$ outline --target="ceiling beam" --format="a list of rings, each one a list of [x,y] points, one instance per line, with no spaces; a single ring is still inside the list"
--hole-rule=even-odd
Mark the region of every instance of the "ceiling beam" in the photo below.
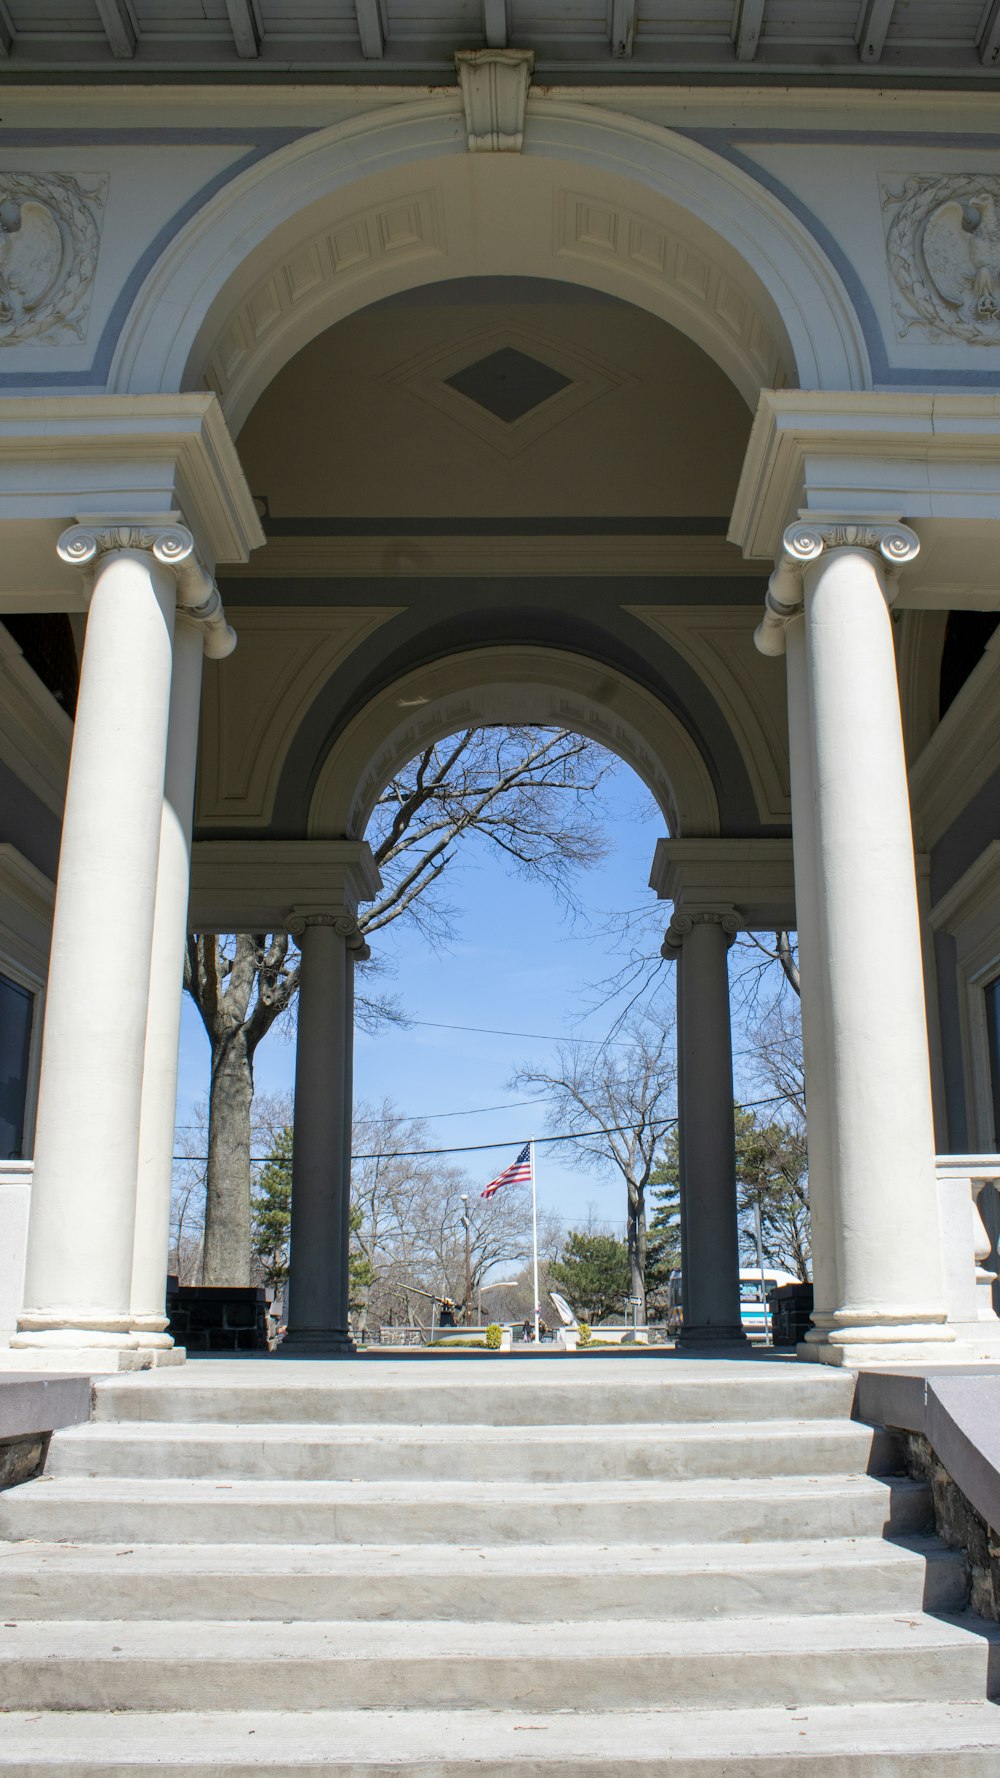
[[[263,33],[262,26],[256,0],[226,0],[226,8],[237,53],[241,58],[251,59],[259,56]]]
[[[732,39],[735,45],[737,59],[744,61],[754,60],[763,27],[765,0],[735,0],[731,32]]]
[[[858,43],[859,57],[863,63],[876,63],[881,59],[896,0],[861,0],[856,38]]]
[[[612,0],[610,36],[612,55],[617,58],[631,57],[637,24],[637,0]]]
[[[984,20],[977,41],[980,59],[984,66],[993,67],[1000,61],[1000,0],[993,0]]]
[[[384,56],[385,36],[385,24],[380,0],[355,0],[355,8],[362,53],[364,59],[380,59]]]
[[[96,0],[97,7],[110,48],[116,58],[131,59],[135,54],[137,43],[137,32],[127,0]]]
[[[487,47],[501,49],[508,47],[509,29],[508,0],[482,0],[483,32]]]

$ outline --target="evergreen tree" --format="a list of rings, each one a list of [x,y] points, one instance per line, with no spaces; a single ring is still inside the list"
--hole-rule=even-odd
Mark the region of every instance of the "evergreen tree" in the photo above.
[[[666,1318],[670,1275],[681,1267],[679,1147],[677,1131],[674,1127],[663,1144],[660,1159],[649,1176],[653,1209],[649,1224],[646,1264],[647,1315],[650,1321]]]
[[[627,1243],[611,1235],[575,1230],[567,1234],[560,1259],[549,1263],[549,1276],[565,1294],[579,1319],[596,1324],[610,1315],[619,1321],[624,1312],[625,1300],[630,1295],[630,1273]]]
[[[253,1189],[251,1235],[251,1248],[255,1271],[263,1283],[277,1290],[287,1279],[292,1176],[292,1128],[286,1125],[277,1135]]]

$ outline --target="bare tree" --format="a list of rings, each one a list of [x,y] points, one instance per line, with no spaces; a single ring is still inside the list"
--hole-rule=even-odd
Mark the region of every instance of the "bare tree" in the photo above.
[[[431,1307],[421,1290],[462,1303],[465,1295],[465,1243],[463,1195],[469,1199],[472,1309],[488,1273],[499,1265],[515,1270],[525,1262],[531,1249],[531,1208],[528,1188],[507,1186],[488,1201],[480,1198],[480,1184],[433,1154],[423,1155],[430,1143],[424,1122],[403,1118],[387,1100],[377,1107],[359,1106],[355,1117],[352,1198],[361,1220],[355,1239],[368,1264],[370,1280],[365,1316],[368,1323],[427,1325]],[[546,1224],[542,1238],[552,1240],[552,1231]]]
[[[549,1117],[550,1126],[570,1134],[559,1146],[585,1166],[601,1172],[616,1168],[625,1182],[627,1198],[627,1243],[632,1295],[639,1300],[645,1318],[645,1280],[647,1249],[645,1191],[675,1110],[675,1072],[671,1025],[648,1018],[634,1019],[623,1028],[624,1041],[584,1055],[578,1046],[562,1046],[555,1071],[526,1064],[517,1070],[510,1083],[511,1089],[543,1089],[554,1101]]]
[[[389,783],[375,806],[368,837],[385,885],[378,900],[363,911],[358,922],[368,936],[403,917],[417,924],[431,942],[444,943],[452,932],[454,916],[436,890],[464,835],[475,831],[494,847],[508,868],[549,885],[568,907],[574,907],[573,873],[599,863],[607,849],[594,796],[617,762],[604,749],[567,731],[522,727],[469,730],[427,748]],[[211,1048],[207,1187],[203,1277],[208,1284],[246,1283],[250,1275],[250,1149],[254,1054],[263,1037],[290,1010],[299,986],[298,955],[287,934],[193,935],[186,950],[184,983],[199,1011]],[[370,1026],[403,1017],[393,997],[361,989],[357,1007],[359,1022]]]

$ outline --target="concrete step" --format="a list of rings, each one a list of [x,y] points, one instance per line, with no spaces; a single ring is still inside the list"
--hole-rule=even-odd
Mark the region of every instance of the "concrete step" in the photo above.
[[[268,1778],[461,1778],[856,1778],[995,1778],[1000,1767],[1000,1709],[989,1703],[942,1703],[919,1703],[714,1711],[657,1709],[634,1712],[536,1713],[483,1710],[449,1711],[90,1713],[84,1722],[77,1712],[5,1715],[0,1743],[0,1772],[18,1778],[217,1778],[219,1774],[266,1774]]]
[[[462,1623],[599,1623],[625,1618],[719,1622],[729,1617],[786,1618],[801,1614],[961,1613],[967,1592],[964,1560],[931,1537],[916,1536],[889,1543],[876,1538],[739,1543],[573,1545],[569,1543],[507,1546],[315,1544],[202,1545],[33,1543],[0,1545],[0,1597],[9,1621],[59,1618],[197,1620],[444,1620]]]
[[[276,1358],[191,1364],[176,1369],[100,1378],[95,1385],[95,1415],[98,1420],[235,1423],[407,1424],[460,1426],[593,1425],[850,1417],[854,1380],[848,1372],[776,1358],[730,1362],[686,1360],[655,1351],[642,1358],[598,1360],[555,1357],[530,1365],[518,1358],[491,1360],[487,1377],[480,1362],[449,1358],[409,1362],[402,1360],[293,1361]]]
[[[431,1428],[406,1423],[390,1426],[294,1424],[234,1425],[101,1423],[69,1428],[53,1436],[47,1468],[54,1475],[369,1481],[394,1478],[491,1481],[508,1476],[521,1483],[621,1479],[677,1479],[871,1472],[882,1475],[898,1465],[897,1445],[889,1436],[848,1420],[815,1419],[804,1421],[778,1419],[742,1423],[610,1424],[586,1429],[566,1426]]]
[[[467,1709],[490,1699],[493,1710],[643,1709],[653,1700],[669,1701],[672,1709],[739,1708],[879,1702],[978,1702],[987,1696],[991,1665],[1000,1653],[1000,1629],[970,1617],[934,1619],[916,1613],[910,1616],[834,1615],[787,1619],[743,1619],[683,1625],[655,1620],[522,1625],[337,1622],[281,1623],[75,1621],[0,1626],[0,1693],[8,1710],[162,1710]]]
[[[926,1510],[926,1496],[910,1488],[848,1478],[771,1482],[758,1482],[759,1499],[744,1481],[706,1480],[668,1487],[652,1482],[551,1483],[495,1482],[283,1482],[61,1477],[44,1476],[0,1495],[0,1536],[13,1542],[25,1539],[191,1543],[426,1543],[617,1542],[701,1540],[705,1524],[720,1538],[789,1535],[796,1518],[801,1525],[804,1493],[815,1501],[818,1519],[809,1522],[805,1535],[843,1535],[851,1528],[841,1509],[865,1499],[872,1514],[867,1527],[880,1533],[891,1516],[894,1496],[902,1516],[900,1528]]]

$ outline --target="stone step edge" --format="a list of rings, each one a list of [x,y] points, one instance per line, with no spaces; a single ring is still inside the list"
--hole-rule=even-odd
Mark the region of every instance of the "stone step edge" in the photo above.
[[[782,1708],[534,1713],[481,1711],[137,1712],[16,1712],[4,1714],[0,1769],[24,1778],[52,1770],[105,1778],[116,1771],[211,1778],[220,1771],[306,1771],[378,1778],[426,1768],[438,1778],[486,1778],[518,1768],[529,1778],[550,1770],[563,1778],[590,1770],[604,1778],[635,1768],[640,1775],[718,1775],[723,1759],[735,1778],[766,1778],[773,1761],[791,1759],[796,1778],[806,1766],[827,1778],[820,1760],[829,1757],[831,1778],[845,1778],[855,1760],[858,1778],[869,1778],[872,1758],[880,1758],[879,1778],[934,1773],[939,1757],[983,1753],[990,1763],[976,1763],[975,1778],[989,1778],[1000,1750],[1000,1709],[989,1703],[942,1704],[920,1703]],[[969,1768],[953,1765],[948,1772],[968,1777]]]

